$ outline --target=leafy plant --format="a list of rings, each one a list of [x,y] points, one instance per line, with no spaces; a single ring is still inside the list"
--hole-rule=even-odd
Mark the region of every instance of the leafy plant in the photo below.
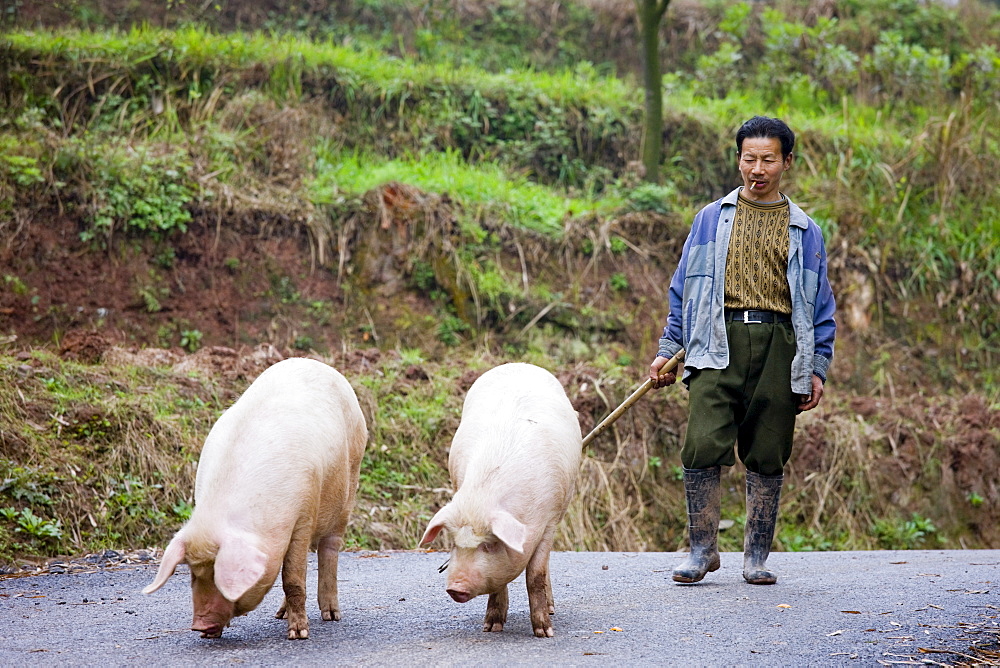
[[[437,331],[438,339],[449,346],[457,346],[462,339],[462,333],[469,331],[470,327],[467,323],[457,316],[450,314],[446,314],[440,321]]]
[[[116,230],[126,235],[149,236],[158,239],[168,237],[174,233],[186,231],[192,216],[187,206],[193,199],[193,190],[184,177],[188,170],[185,154],[156,155],[146,150],[130,152],[114,148],[99,150],[71,143],[65,150],[94,151],[95,155],[80,153],[71,160],[76,165],[89,165],[93,172],[93,214],[90,227],[81,233],[81,239],[106,244]]]
[[[171,507],[172,512],[175,514],[180,521],[185,522],[190,519],[194,506],[186,500],[180,500]]]
[[[201,346],[203,334],[200,330],[195,329],[193,330],[182,330],[180,336],[180,346],[185,350],[189,352],[196,352]]]
[[[932,547],[936,546],[939,540],[934,522],[913,512],[910,519],[906,520],[878,519],[875,523],[874,530],[881,549],[916,549]]]
[[[0,169],[19,186],[26,187],[42,183],[46,180],[35,157],[8,154],[0,152]]]
[[[4,284],[8,286],[11,291],[16,295],[22,296],[27,294],[29,290],[27,286],[19,277],[7,274],[4,274]]]
[[[678,195],[676,187],[671,184],[662,185],[649,183],[645,183],[636,187],[627,193],[626,200],[629,209],[636,211],[651,211],[663,214],[669,213],[673,208],[671,203],[676,202]]]
[[[10,460],[0,460],[0,496],[5,496],[10,499],[24,502],[30,505],[42,505],[49,506],[53,504],[53,495],[57,493],[59,477],[52,473],[29,467],[21,466]]]
[[[62,528],[60,520],[49,520],[34,514],[30,508],[22,508],[19,512],[15,508],[7,507],[0,510],[0,515],[16,523],[15,532],[26,534],[35,539],[39,539],[44,541],[52,539],[57,540],[62,538]]]

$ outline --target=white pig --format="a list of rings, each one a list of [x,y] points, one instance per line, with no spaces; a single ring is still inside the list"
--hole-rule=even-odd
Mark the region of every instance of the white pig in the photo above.
[[[453,546],[447,569],[447,593],[457,602],[464,603],[481,594],[489,594],[483,631],[503,631],[508,607],[507,585],[525,571],[533,632],[538,637],[554,636],[550,615],[555,611],[549,575],[549,556],[556,529],[573,495],[581,457],[582,439],[577,415],[558,380],[548,371],[530,364],[510,362],[485,372],[470,388],[465,399],[461,420],[453,439],[449,457],[449,470],[455,493],[451,501],[433,516],[419,544],[430,544],[443,529],[452,538]]]
[[[195,507],[190,519],[174,536],[165,551],[154,581],[142,591],[147,594],[157,590],[168,580],[179,563],[187,563],[191,571],[194,614],[192,629],[209,638],[218,638],[233,616],[246,614],[260,604],[281,571],[285,598],[276,616],[288,619],[288,639],[308,639],[308,618],[305,611],[307,555],[311,548],[318,552],[318,602],[324,620],[341,620],[337,587],[338,558],[358,484],[360,465],[367,442],[367,427],[355,393],[346,379],[332,367],[312,359],[292,358],[276,363],[263,372],[213,426],[203,447],[196,476]]]

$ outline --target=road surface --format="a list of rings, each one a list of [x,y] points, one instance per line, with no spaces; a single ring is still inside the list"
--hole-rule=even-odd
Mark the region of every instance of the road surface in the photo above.
[[[92,572],[0,578],[0,666],[272,665],[429,666],[476,665],[727,665],[850,666],[928,661],[951,666],[974,646],[996,648],[1000,632],[1000,550],[797,553],[772,553],[769,563],[780,575],[774,586],[751,586],[742,581],[742,554],[724,553],[721,569],[696,585],[677,585],[670,580],[670,570],[682,557],[676,553],[554,552],[551,562],[555,604],[555,639],[532,636],[523,576],[512,582],[508,622],[502,633],[482,633],[485,596],[464,604],[454,603],[444,592],[445,576],[437,571],[448,555],[440,552],[346,552],[340,559],[341,622],[322,622],[315,603],[316,557],[310,554],[309,587],[310,640],[286,641],[284,621],[272,618],[282,598],[278,583],[258,609],[234,621],[220,639],[203,639],[189,629],[191,614],[189,577],[183,565],[162,590],[145,597],[139,591],[153,579],[155,564],[96,569]]]

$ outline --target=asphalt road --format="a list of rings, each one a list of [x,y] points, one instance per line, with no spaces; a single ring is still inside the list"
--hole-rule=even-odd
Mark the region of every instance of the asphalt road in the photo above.
[[[341,622],[322,622],[315,604],[316,576],[315,555],[311,555],[309,578],[310,640],[286,641],[284,621],[272,618],[282,598],[278,584],[258,609],[234,621],[220,639],[203,639],[187,629],[191,618],[190,588],[185,566],[160,591],[145,597],[139,591],[154,578],[155,565],[127,566],[87,573],[0,578],[0,666],[267,665],[625,665],[875,665],[916,660],[953,664],[976,643],[995,647],[1000,635],[1000,550],[774,553],[768,562],[781,576],[775,586],[751,586],[741,580],[742,554],[723,553],[721,569],[696,585],[677,585],[670,580],[670,570],[681,557],[675,553],[554,553],[551,562],[555,604],[555,638],[543,639],[532,636],[523,576],[512,583],[508,623],[502,633],[482,633],[485,596],[462,605],[454,602],[444,593],[444,575],[437,572],[447,554],[418,552],[345,552],[340,559]]]

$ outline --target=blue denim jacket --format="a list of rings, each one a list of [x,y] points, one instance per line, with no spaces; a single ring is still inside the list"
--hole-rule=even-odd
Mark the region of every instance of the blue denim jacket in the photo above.
[[[725,265],[739,191],[738,187],[721,199],[705,207],[696,215],[669,288],[669,315],[659,343],[658,355],[669,358],[682,348],[686,349],[684,379],[695,368],[726,368],[730,360],[724,320],[724,289]],[[796,342],[796,351],[791,370],[791,390],[798,394],[810,394],[813,373],[825,381],[832,358],[836,329],[835,315],[836,305],[827,274],[827,257],[822,234],[816,223],[790,200],[789,253],[787,275],[792,301],[792,321]]]

